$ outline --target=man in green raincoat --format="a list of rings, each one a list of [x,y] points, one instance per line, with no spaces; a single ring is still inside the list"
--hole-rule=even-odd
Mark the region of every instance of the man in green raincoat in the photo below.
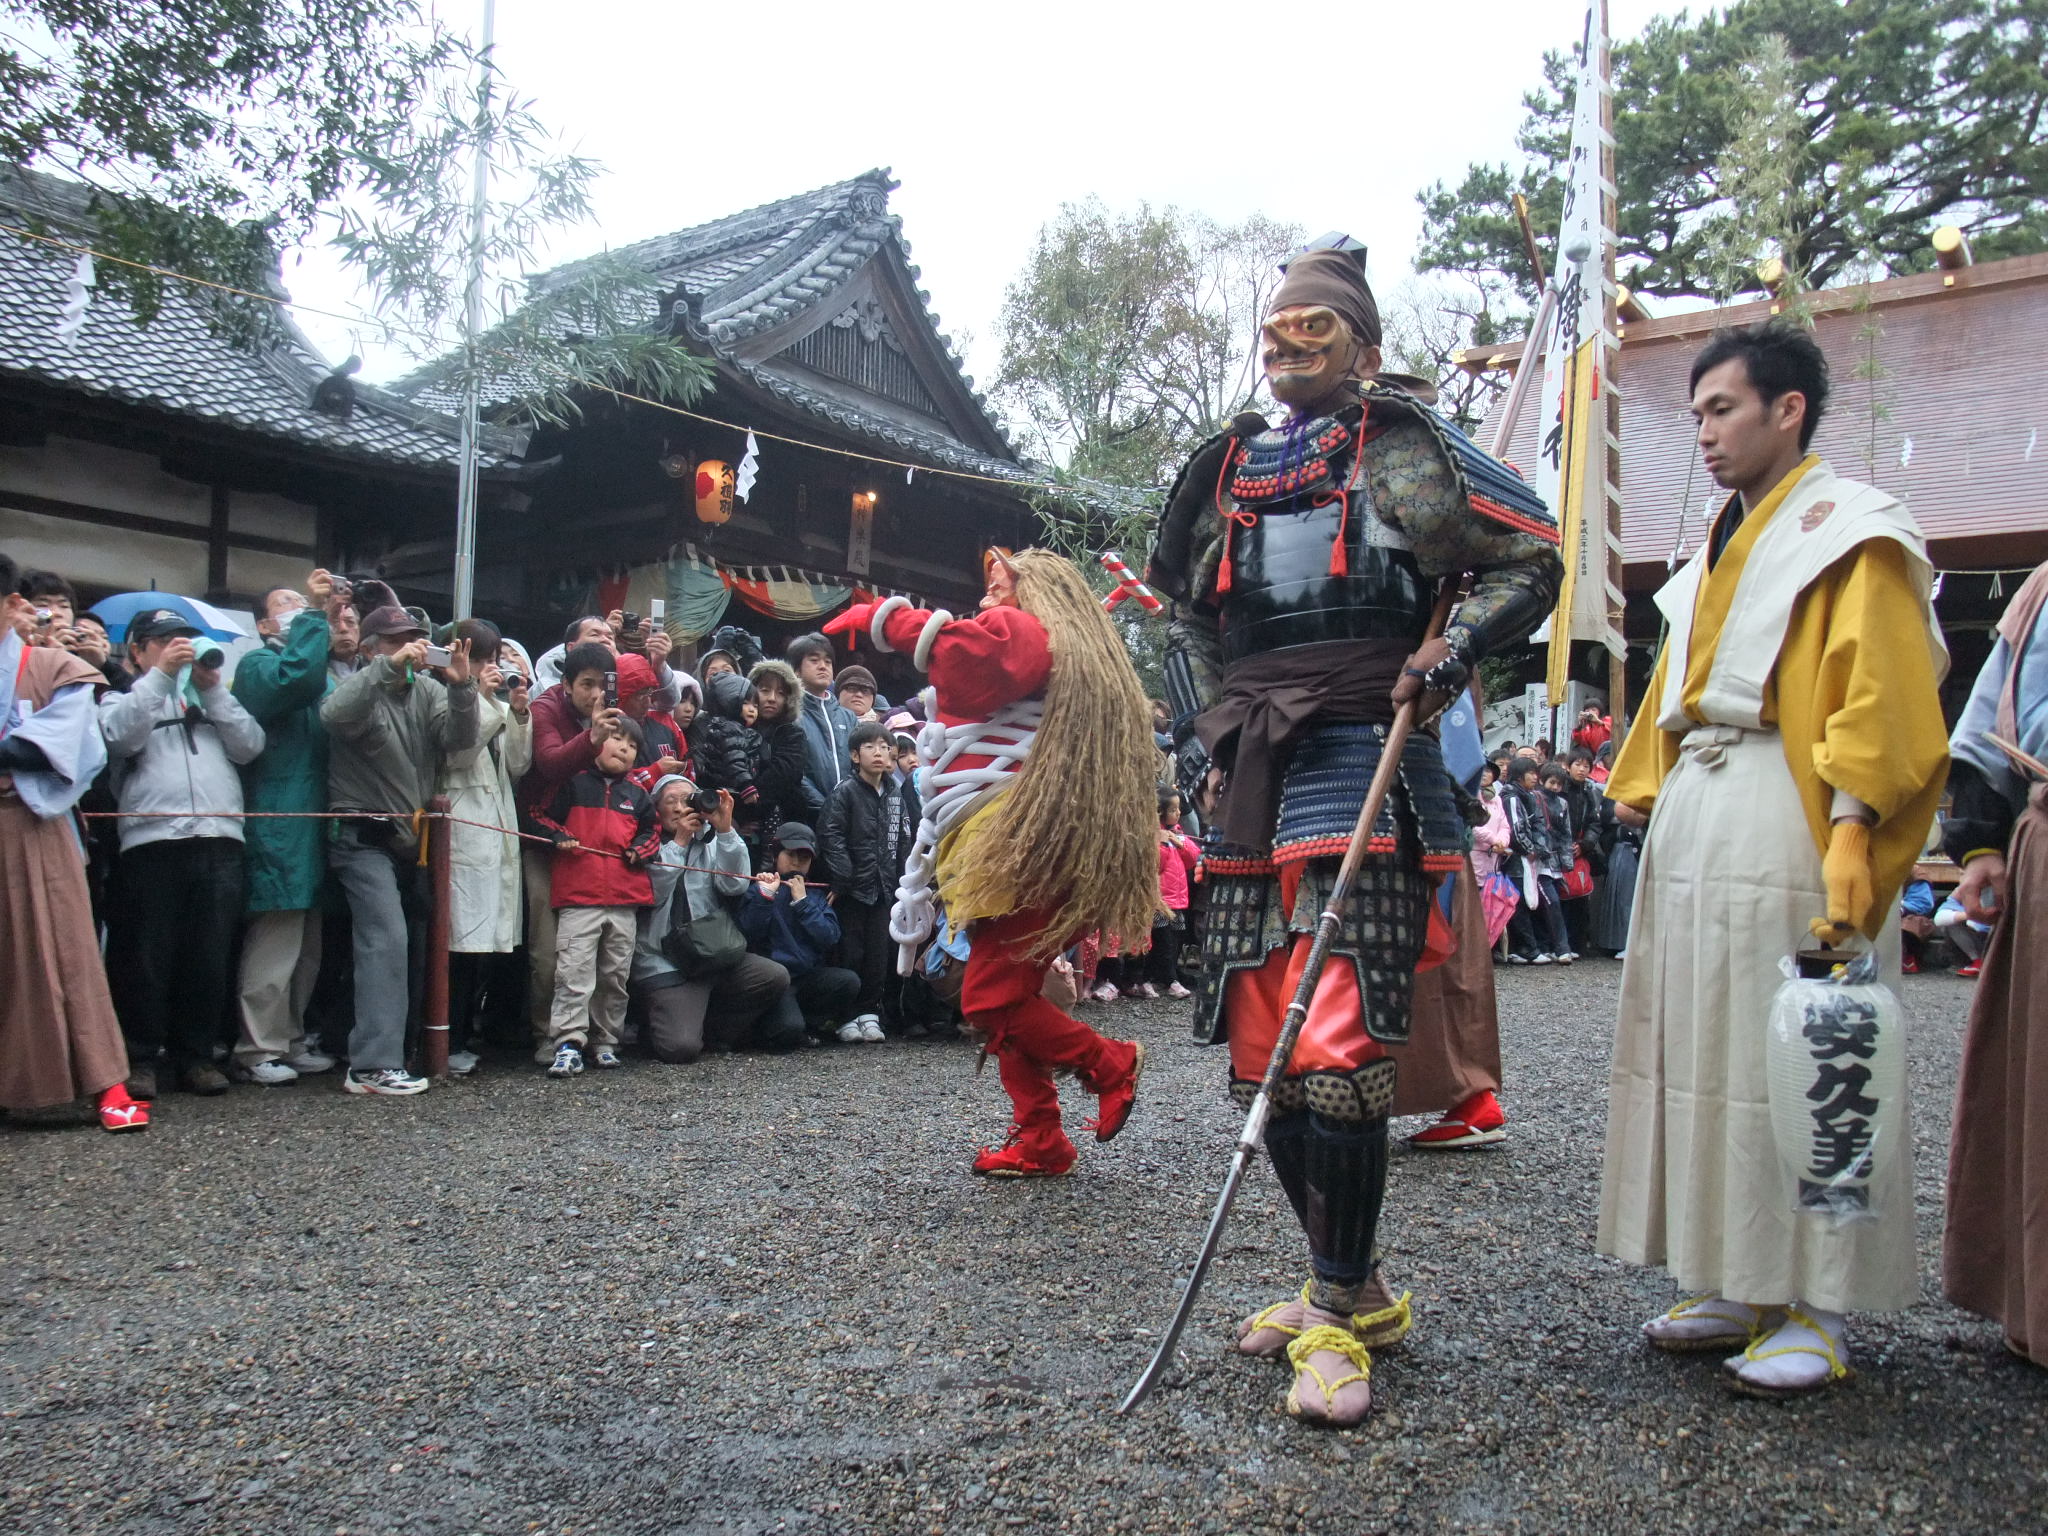
[[[347,606],[326,570],[314,570],[303,593],[281,587],[264,595],[259,627],[265,645],[239,660],[231,691],[265,730],[267,749],[245,769],[245,806],[249,812],[314,813],[306,819],[253,819],[245,824],[248,917],[238,989],[240,1033],[234,1052],[236,1077],[275,1087],[336,1065],[305,1038],[304,1016],[321,961],[321,890],[325,878],[328,795],[328,748],[319,708],[333,681],[329,669],[331,625]]]

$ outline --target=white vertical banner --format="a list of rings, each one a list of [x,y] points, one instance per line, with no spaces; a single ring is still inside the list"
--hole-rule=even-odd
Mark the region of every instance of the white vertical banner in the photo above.
[[[1587,13],[1573,114],[1556,264],[1551,280],[1556,298],[1542,346],[1543,383],[1540,398],[1536,489],[1559,518],[1565,571],[1558,604],[1550,626],[1549,693],[1554,702],[1562,696],[1572,639],[1608,639],[1607,434],[1604,372],[1618,342],[1608,329],[1608,271],[1614,238],[1605,217],[1613,189],[1604,170],[1612,141],[1605,127],[1608,53],[1603,0],[1594,0]]]

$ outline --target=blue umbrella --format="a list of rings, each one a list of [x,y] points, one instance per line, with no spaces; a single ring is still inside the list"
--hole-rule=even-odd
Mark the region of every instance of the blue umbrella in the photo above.
[[[94,604],[88,611],[106,626],[110,639],[117,643],[125,643],[127,626],[139,612],[167,609],[177,612],[208,636],[221,641],[250,639],[249,631],[232,615],[205,602],[175,594],[153,591],[117,594]]]

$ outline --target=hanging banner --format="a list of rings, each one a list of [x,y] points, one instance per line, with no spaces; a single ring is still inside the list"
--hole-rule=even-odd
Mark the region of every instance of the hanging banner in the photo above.
[[[847,550],[847,567],[850,573],[859,576],[870,575],[873,535],[877,498],[874,492],[856,492],[853,496]]]
[[[1621,601],[1618,586],[1611,591],[1610,496],[1619,507],[1609,472],[1608,373],[1619,344],[1608,325],[1609,267],[1614,240],[1606,215],[1613,189],[1605,168],[1613,143],[1606,128],[1608,48],[1603,0],[1594,0],[1587,16],[1574,109],[1549,327],[1543,343],[1536,488],[1561,525],[1564,572],[1557,607],[1549,624],[1548,693],[1553,707],[1563,699],[1573,640],[1598,640],[1620,655],[1623,642],[1614,615]]]
[[[822,618],[850,601],[852,587],[809,579],[806,574],[781,567],[726,567],[723,580],[744,604],[760,613],[783,621],[800,622]]]
[[[716,628],[729,606],[731,593],[715,563],[688,547],[671,556],[666,573],[667,607],[666,626],[673,640],[680,644],[693,644]]]

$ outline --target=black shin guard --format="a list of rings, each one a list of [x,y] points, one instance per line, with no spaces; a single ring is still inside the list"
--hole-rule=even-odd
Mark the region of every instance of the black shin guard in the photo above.
[[[1302,1078],[1304,1108],[1269,1121],[1265,1140],[1270,1160],[1308,1239],[1316,1282],[1317,1304],[1334,1303],[1329,1310],[1349,1310],[1349,1298],[1371,1279],[1378,1263],[1377,1228],[1388,1172],[1388,1120],[1395,1064],[1382,1060],[1352,1073],[1313,1072]]]

